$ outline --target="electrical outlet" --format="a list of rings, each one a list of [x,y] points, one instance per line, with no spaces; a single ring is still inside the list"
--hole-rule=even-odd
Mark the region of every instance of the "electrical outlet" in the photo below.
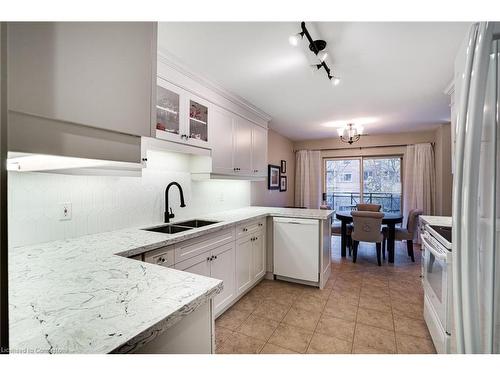
[[[59,208],[59,219],[60,221],[67,220],[71,220],[72,216],[72,204],[68,202],[64,203],[60,203]]]

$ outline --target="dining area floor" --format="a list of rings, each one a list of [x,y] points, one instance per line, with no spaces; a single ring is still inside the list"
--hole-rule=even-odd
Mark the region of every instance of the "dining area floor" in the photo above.
[[[435,350],[423,317],[423,292],[420,276],[420,249],[418,245],[414,245],[415,263],[408,257],[405,243],[396,242],[395,261],[392,265],[385,260],[380,268],[377,263],[374,244],[360,243],[357,262],[353,263],[351,257],[340,257],[340,237],[332,237],[332,274],[323,290],[298,284],[279,281],[263,280],[215,321],[216,354],[294,354],[301,353],[324,354],[373,354],[377,353],[432,354]]]

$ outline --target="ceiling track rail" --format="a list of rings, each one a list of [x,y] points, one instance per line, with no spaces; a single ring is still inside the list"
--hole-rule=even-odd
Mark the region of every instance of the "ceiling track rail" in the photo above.
[[[318,55],[320,51],[317,47],[314,40],[313,39],[307,29],[304,21],[302,22],[301,23],[301,29],[304,34],[309,42],[310,49],[316,54],[314,55]],[[327,64],[323,61],[320,63],[316,65],[324,68],[327,73],[329,79],[333,78],[334,77],[331,73],[331,71]]]

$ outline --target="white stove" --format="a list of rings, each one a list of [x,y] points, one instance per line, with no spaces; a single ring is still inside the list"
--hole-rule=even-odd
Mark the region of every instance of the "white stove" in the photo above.
[[[424,295],[424,318],[426,322],[437,352],[441,354],[452,352],[452,326],[453,322],[452,305],[452,264],[451,227],[445,226],[425,224],[424,229],[421,235],[423,255],[422,268]]]

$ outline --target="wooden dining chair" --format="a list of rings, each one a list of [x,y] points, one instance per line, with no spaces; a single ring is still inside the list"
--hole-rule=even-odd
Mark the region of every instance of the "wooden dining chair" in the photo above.
[[[353,241],[353,263],[356,263],[357,257],[357,253],[359,242],[368,242],[376,244],[377,262],[380,267],[381,265],[381,246],[384,238],[381,229],[382,220],[384,216],[384,214],[380,212],[360,211],[352,211],[353,222],[354,226],[351,236]]]
[[[417,229],[418,221],[418,217],[423,214],[423,210],[419,209],[411,209],[408,214],[407,227],[405,228],[395,228],[395,241],[401,241],[406,240],[407,248],[407,253],[411,258],[412,262],[415,262],[414,256],[413,245],[413,239],[415,236]],[[384,257],[385,259],[385,253],[386,243],[388,236],[388,229],[383,227],[382,231],[384,238],[383,249],[382,247]]]
[[[347,224],[346,229],[346,243],[349,255],[350,256],[351,256],[352,246],[352,236],[351,238],[352,230],[352,226]],[[341,236],[341,224],[333,224],[331,228],[331,235],[337,236]]]
[[[361,203],[359,204],[357,204],[356,207],[357,211],[364,211],[379,212],[381,208],[381,205],[379,204]]]

